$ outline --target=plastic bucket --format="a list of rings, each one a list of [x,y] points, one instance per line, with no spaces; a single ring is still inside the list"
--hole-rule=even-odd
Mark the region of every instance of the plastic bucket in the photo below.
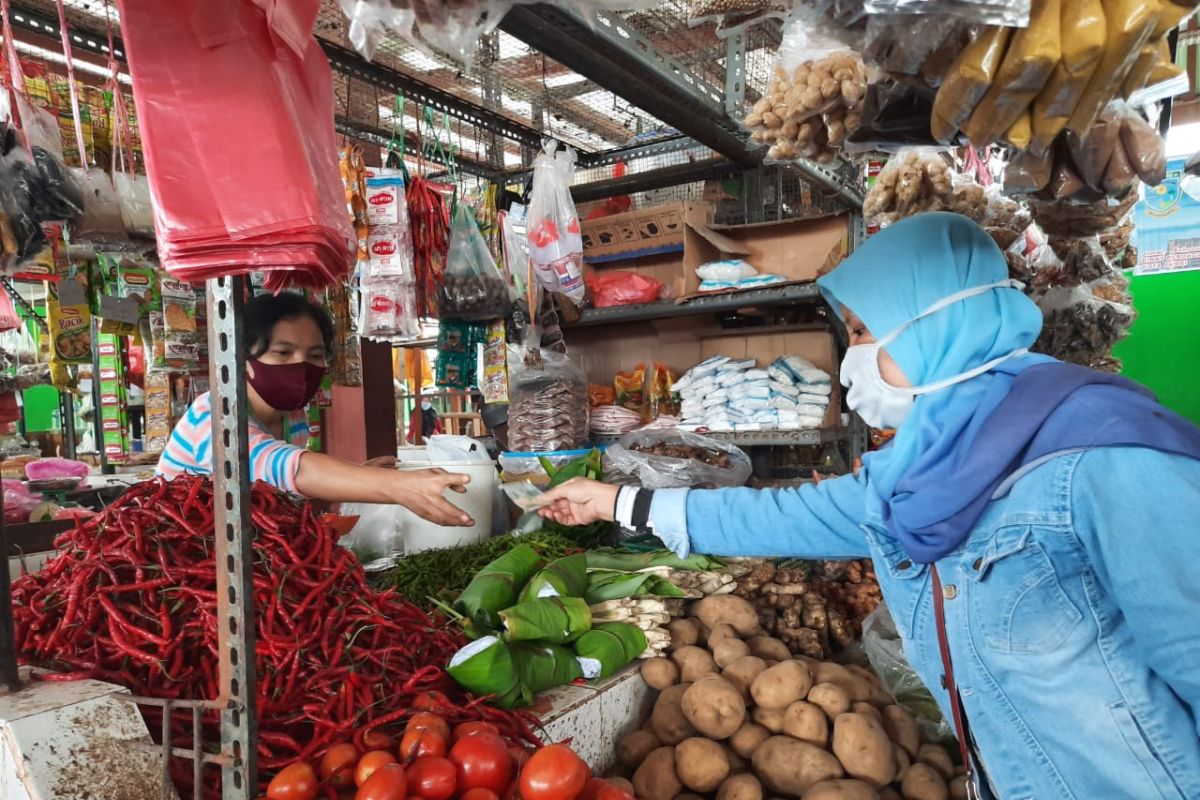
[[[400,508],[400,520],[403,532],[405,554],[410,554],[432,549],[474,544],[486,539],[491,535],[494,507],[494,498],[498,483],[496,467],[493,462],[413,462],[399,463],[398,470],[409,471],[440,468],[453,473],[469,475],[470,479],[465,495],[448,490],[444,493],[448,500],[471,516],[475,524],[470,527],[443,527],[424,520],[405,508]]]

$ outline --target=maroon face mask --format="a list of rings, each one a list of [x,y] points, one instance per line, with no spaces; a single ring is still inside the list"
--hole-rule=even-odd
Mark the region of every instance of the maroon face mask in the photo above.
[[[280,365],[266,364],[258,359],[252,359],[253,369],[253,377],[247,372],[247,380],[263,400],[274,409],[282,411],[293,411],[301,409],[313,398],[320,386],[326,373],[326,368],[307,362]]]

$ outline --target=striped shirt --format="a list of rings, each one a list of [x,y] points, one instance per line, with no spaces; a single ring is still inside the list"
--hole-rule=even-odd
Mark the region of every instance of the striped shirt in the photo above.
[[[302,411],[284,417],[286,443],[277,439],[252,415],[248,421],[248,441],[251,481],[262,481],[288,492],[296,493],[296,477],[309,435],[308,422]],[[156,474],[170,479],[182,473],[212,475],[212,419],[210,395],[205,393],[197,397],[176,425],[156,469]]]

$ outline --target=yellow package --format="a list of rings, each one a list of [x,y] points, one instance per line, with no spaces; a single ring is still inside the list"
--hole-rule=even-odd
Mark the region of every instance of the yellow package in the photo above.
[[[1045,152],[1065,126],[1083,94],[1105,51],[1107,26],[1102,0],[1069,0],[1062,4],[1061,29],[1064,33],[1061,59],[1034,103],[1032,120],[1033,138],[1030,146],[1039,153]]]
[[[1144,46],[1155,29],[1160,13],[1160,4],[1136,0],[1102,0],[1107,22],[1107,40],[1104,53],[1066,127],[1082,135],[1090,129],[1102,110],[1120,89]]]
[[[88,283],[86,271],[81,271],[72,278],[64,277],[60,283],[46,282],[51,366],[70,364],[91,363],[92,329],[91,315],[87,294]]]
[[[1150,77],[1156,66],[1162,63],[1171,63],[1169,44],[1166,39],[1159,38],[1145,45],[1130,71],[1123,86],[1122,95],[1127,98],[1150,84]]]
[[[1017,120],[1004,135],[1004,140],[1011,146],[1020,151],[1026,150],[1030,145],[1032,137],[1032,111],[1027,107],[1020,115]]]
[[[977,146],[985,146],[994,142],[1009,129],[1035,100],[1062,57],[1062,19],[1061,0],[1037,0],[1032,7],[1029,26],[1016,32],[993,82],[975,109],[965,129],[970,141]]]
[[[985,29],[963,51],[950,68],[935,100],[931,124],[932,133],[939,142],[949,142],[957,131],[970,117],[976,106],[985,94],[996,75],[1005,54],[1013,29],[995,26]]]
[[[1154,86],[1161,83],[1178,78],[1185,72],[1184,68],[1173,63],[1160,63],[1153,68],[1147,81],[1147,86]]]

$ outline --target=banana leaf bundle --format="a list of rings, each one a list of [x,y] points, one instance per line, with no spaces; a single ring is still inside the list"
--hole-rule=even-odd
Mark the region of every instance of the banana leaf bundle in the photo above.
[[[579,660],[572,651],[558,645],[509,643],[494,636],[487,636],[465,645],[452,659],[446,671],[460,686],[478,697],[492,696],[492,703],[504,709],[528,705],[536,694],[581,678],[584,674]]]
[[[587,574],[587,586],[584,596],[590,606],[606,601],[650,595],[661,597],[681,598],[686,596],[685,592],[660,574],[651,571],[633,572],[624,572],[613,570],[593,570]]]
[[[638,657],[647,649],[647,638],[640,628],[627,623],[601,623],[579,638],[573,645],[584,676],[589,679],[605,678],[615,673]]]
[[[556,644],[569,643],[590,630],[592,625],[591,612],[586,601],[581,598],[569,597],[544,597],[520,603],[499,613],[504,629],[505,638],[510,642],[535,641]]]
[[[606,569],[630,572],[653,568],[665,567],[670,569],[698,571],[703,570],[718,570],[724,567],[724,562],[715,557],[694,553],[683,560],[667,549],[638,553],[621,551],[613,548],[598,548],[587,551],[588,569]]]
[[[521,544],[493,561],[481,570],[466,587],[455,602],[455,609],[480,628],[492,630],[500,625],[500,612],[514,605],[517,601],[521,591],[542,565],[541,559],[533,548]]]
[[[568,597],[581,597],[588,588],[587,558],[584,552],[558,559],[545,567],[532,577],[520,593],[520,601],[524,602],[540,598],[557,596]]]

